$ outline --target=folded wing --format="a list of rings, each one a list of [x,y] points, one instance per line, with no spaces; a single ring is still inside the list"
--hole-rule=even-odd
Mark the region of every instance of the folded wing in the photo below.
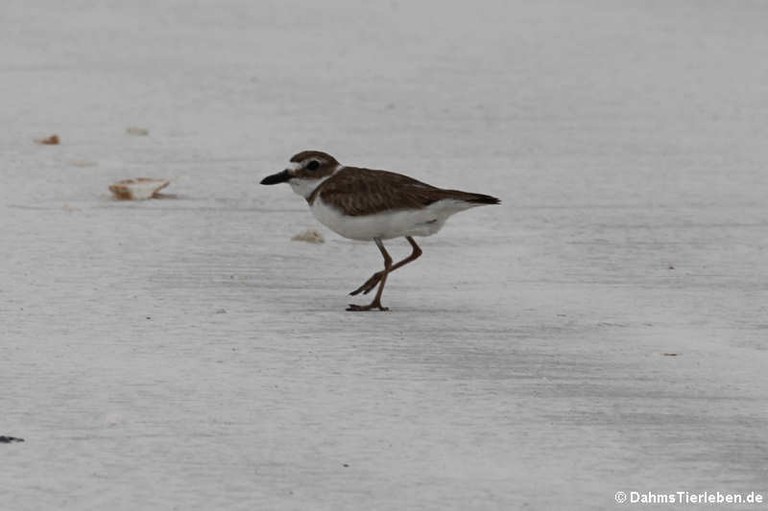
[[[346,168],[339,171],[317,188],[309,200],[311,204],[319,195],[326,204],[333,204],[346,214],[352,216],[372,214],[387,210],[422,209],[438,201],[449,199],[465,202],[472,205],[497,204],[501,201],[497,198],[487,195],[438,188],[401,174],[385,171],[357,168]]]

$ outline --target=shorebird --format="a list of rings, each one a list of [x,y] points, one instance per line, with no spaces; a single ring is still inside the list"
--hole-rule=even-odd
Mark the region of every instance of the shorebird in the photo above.
[[[430,236],[439,231],[451,215],[477,206],[499,204],[500,200],[489,195],[439,188],[395,172],[345,166],[327,153],[311,150],[294,154],[287,169],[262,179],[261,184],[270,185],[287,182],[297,194],[305,199],[317,220],[338,234],[349,239],[375,242],[384,259],[384,269],[375,273],[349,295],[367,294],[378,286],[373,302],[366,305],[349,304],[348,311],[388,310],[380,301],[389,274],[422,256],[422,251],[413,236]],[[410,255],[394,264],[382,241],[404,236],[413,249]]]

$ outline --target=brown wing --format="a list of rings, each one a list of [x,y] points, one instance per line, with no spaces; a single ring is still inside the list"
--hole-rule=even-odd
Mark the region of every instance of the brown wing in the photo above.
[[[391,209],[421,209],[437,201],[450,198],[470,202],[485,202],[483,198],[497,200],[487,196],[452,190],[441,189],[401,174],[384,171],[349,167],[339,171],[319,186],[310,202],[318,195],[327,203],[332,203],[348,215],[357,216],[375,213]]]

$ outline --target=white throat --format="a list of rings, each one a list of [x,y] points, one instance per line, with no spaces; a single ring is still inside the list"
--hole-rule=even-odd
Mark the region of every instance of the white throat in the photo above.
[[[343,166],[339,164],[332,174],[318,178],[313,179],[299,178],[291,178],[288,182],[295,193],[302,196],[303,198],[308,199],[315,190],[326,180],[333,176],[337,172],[343,168]]]
[[[325,176],[317,179],[312,179],[292,178],[289,183],[294,192],[307,200],[317,187],[331,176]]]

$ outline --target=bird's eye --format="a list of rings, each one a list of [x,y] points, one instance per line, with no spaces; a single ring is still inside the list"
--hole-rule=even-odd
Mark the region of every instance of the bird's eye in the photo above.
[[[316,170],[319,168],[320,164],[317,160],[311,160],[307,165],[306,169],[307,168],[309,170]]]

